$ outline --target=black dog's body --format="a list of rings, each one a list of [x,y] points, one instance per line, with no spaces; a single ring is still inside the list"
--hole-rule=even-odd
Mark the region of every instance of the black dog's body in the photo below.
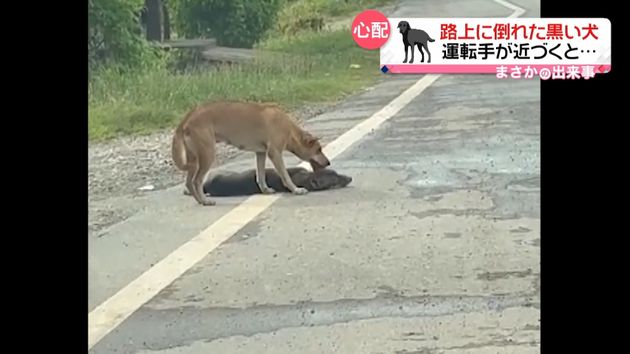
[[[260,194],[260,189],[256,181],[256,171],[252,169],[241,173],[233,173],[219,174],[212,177],[205,182],[203,186],[204,193],[214,196],[238,196]],[[346,187],[352,181],[351,177],[339,174],[335,171],[331,169],[323,169],[316,172],[312,172],[300,167],[286,168],[292,180],[297,187],[305,188],[309,191],[319,191]],[[268,186],[278,192],[289,192],[274,169],[266,169],[266,175]]]
[[[414,63],[414,47],[417,46],[419,51],[422,56],[421,62],[424,62],[424,53],[422,48],[426,49],[428,56],[428,63],[432,62],[431,61],[431,54],[428,47],[427,42],[434,42],[435,40],[431,38],[425,31],[417,29],[412,29],[407,21],[399,21],[398,27],[402,35],[403,43],[405,47],[405,59],[402,63],[407,63],[408,59],[408,48],[411,47],[411,59],[409,63]]]

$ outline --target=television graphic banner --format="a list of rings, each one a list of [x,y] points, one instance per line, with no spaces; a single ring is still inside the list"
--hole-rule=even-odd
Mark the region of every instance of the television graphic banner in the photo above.
[[[394,18],[383,17],[376,20],[361,20],[358,16],[353,25],[353,37],[363,48],[372,49],[377,45],[380,50],[380,69],[385,73],[401,74],[408,73],[462,74],[471,73],[494,74],[499,78],[586,79],[611,71],[611,22],[604,18]],[[364,46],[359,42],[371,43],[372,47]]]

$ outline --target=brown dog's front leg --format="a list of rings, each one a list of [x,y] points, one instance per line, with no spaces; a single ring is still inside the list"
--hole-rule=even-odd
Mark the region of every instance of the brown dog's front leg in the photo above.
[[[264,194],[271,194],[275,193],[275,190],[269,187],[266,182],[266,174],[265,170],[266,152],[256,152],[256,181],[259,187],[260,191]]]
[[[298,187],[294,184],[287,171],[283,160],[282,153],[277,151],[269,150],[268,154],[285,187],[290,190],[293,194],[300,195],[307,194],[308,190],[304,188]]]

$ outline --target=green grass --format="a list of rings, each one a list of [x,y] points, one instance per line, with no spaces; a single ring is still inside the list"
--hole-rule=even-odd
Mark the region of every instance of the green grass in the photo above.
[[[368,9],[373,9],[378,6],[384,5],[392,2],[388,0],[351,0],[347,1],[339,0],[318,0],[330,3],[330,5],[324,7],[323,11],[326,15],[337,16],[342,16],[353,12],[357,12]]]
[[[342,16],[368,9],[374,9],[375,7],[391,3],[391,0],[314,0],[298,0],[295,2],[302,1],[312,3],[317,10],[319,10],[322,15],[329,16]]]
[[[277,102],[291,109],[305,103],[318,103],[336,100],[375,82],[380,77],[378,51],[365,51],[355,44],[348,30],[330,32],[304,33],[292,38],[271,38],[260,44],[260,49],[272,51],[274,55],[263,55],[254,62],[236,66],[226,66],[189,73],[175,73],[167,70],[163,64],[140,72],[122,74],[114,69],[102,70],[93,76],[89,84],[89,100],[88,107],[90,140],[102,140],[122,135],[147,133],[160,129],[174,127],[188,110],[200,102],[218,99],[234,99]],[[360,68],[351,68],[351,64],[357,64]]]

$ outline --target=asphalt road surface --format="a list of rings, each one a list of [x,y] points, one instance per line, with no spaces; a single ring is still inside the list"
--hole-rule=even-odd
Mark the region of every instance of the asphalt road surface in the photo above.
[[[335,149],[332,167],[354,179],[349,188],[300,196],[282,195],[250,198],[216,198],[217,207],[201,207],[182,195],[182,186],[157,192],[135,202],[143,204],[143,211],[90,240],[89,270],[90,353],[506,353],[536,353],[540,351],[540,142],[539,80],[497,80],[493,75],[429,76],[391,76],[385,82],[339,105],[338,109],[312,119],[306,127]],[[507,17],[515,12],[502,1],[482,0],[406,1],[387,16],[397,17]],[[509,0],[527,11],[520,17],[539,17],[539,3],[528,0]],[[254,167],[253,156],[246,156],[222,168],[236,170]],[[368,127],[362,130],[355,127],[365,121]]]

